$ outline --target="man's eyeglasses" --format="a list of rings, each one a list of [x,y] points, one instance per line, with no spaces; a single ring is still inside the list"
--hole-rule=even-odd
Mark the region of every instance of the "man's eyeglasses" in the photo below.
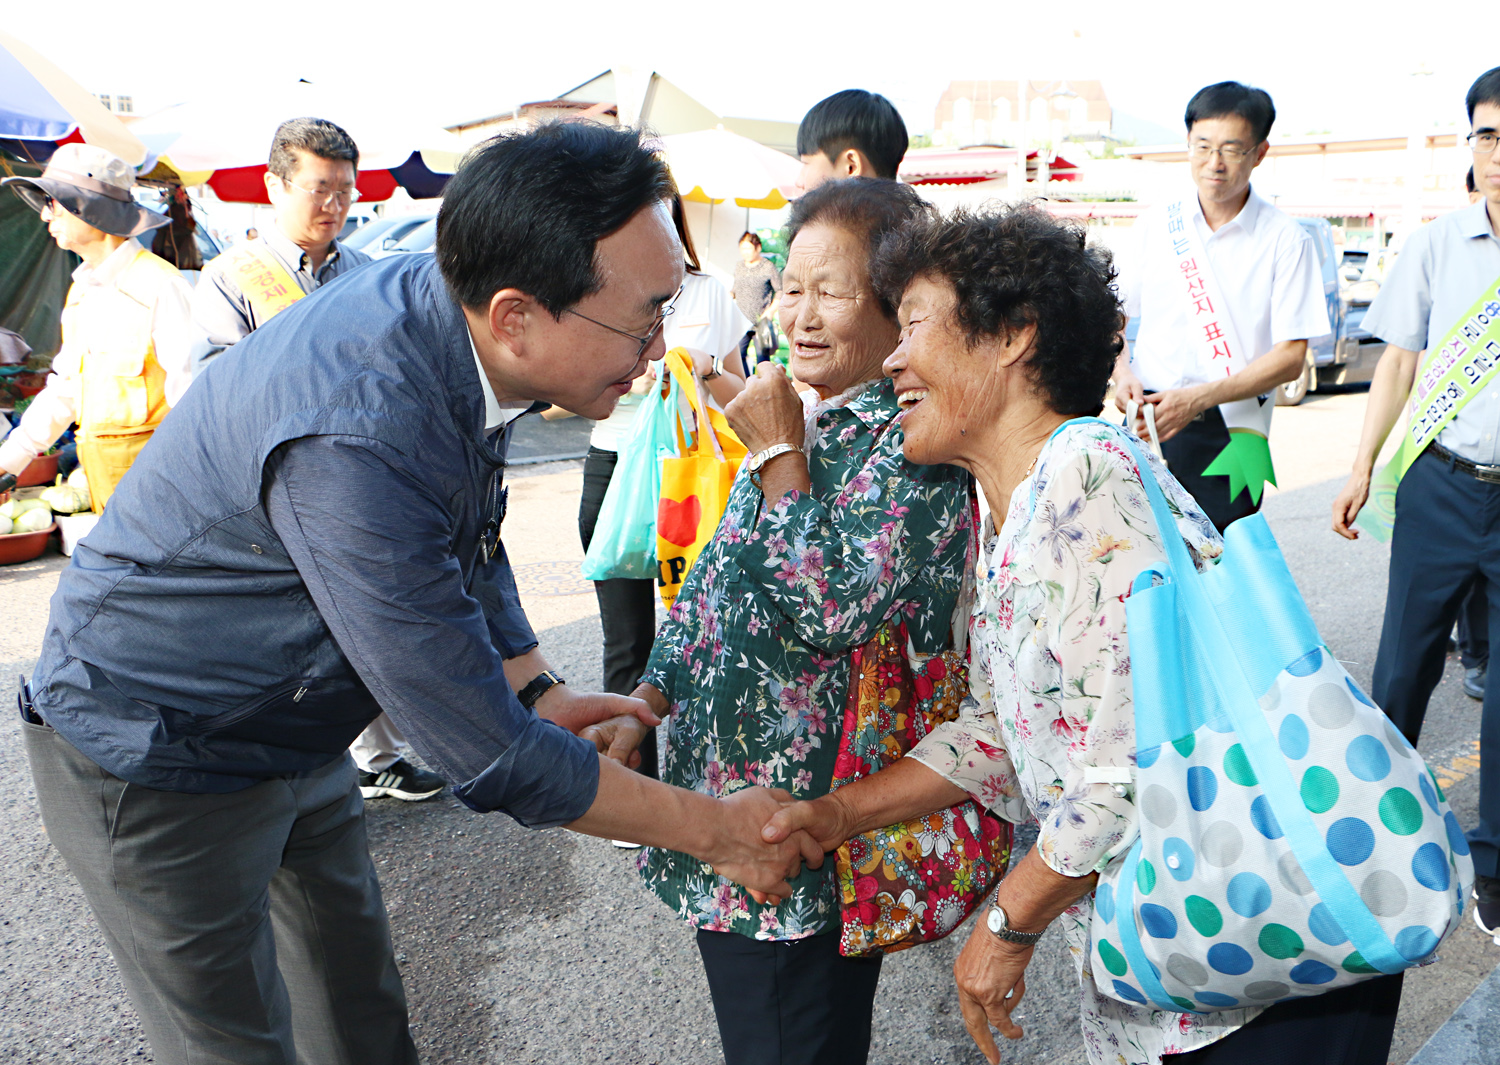
[[[638,342],[639,346],[635,355],[636,362],[664,328],[665,319],[675,312],[675,301],[682,294],[680,290],[664,305],[654,321],[653,327],[644,338],[599,321],[570,308],[566,312],[574,315],[610,331]]]
[[[1189,145],[1190,155],[1201,160],[1211,155],[1218,154],[1226,164],[1238,163],[1250,155],[1252,150],[1229,146],[1212,147],[1204,142],[1196,142]]]
[[[1470,133],[1465,139],[1473,152],[1477,154],[1492,154],[1500,142],[1500,136],[1492,131]]]
[[[361,198],[358,189],[336,190],[314,190],[305,188],[287,179],[282,179],[284,183],[308,196],[316,207],[323,209],[327,209],[336,205],[340,208],[349,206]]]

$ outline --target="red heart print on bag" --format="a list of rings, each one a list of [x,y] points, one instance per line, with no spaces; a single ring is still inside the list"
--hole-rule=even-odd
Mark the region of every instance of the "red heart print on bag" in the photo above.
[[[694,495],[680,501],[664,498],[659,501],[657,520],[658,535],[668,542],[681,547],[689,547],[695,542],[702,513],[702,507],[698,497]]]

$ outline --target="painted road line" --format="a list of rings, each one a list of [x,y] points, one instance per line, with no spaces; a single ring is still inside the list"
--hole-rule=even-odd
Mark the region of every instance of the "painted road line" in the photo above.
[[[1479,750],[1480,741],[1476,739],[1469,742],[1468,749],[1452,758],[1447,765],[1433,766],[1433,771],[1439,785],[1445,792],[1458,782],[1475,772],[1480,766]]]

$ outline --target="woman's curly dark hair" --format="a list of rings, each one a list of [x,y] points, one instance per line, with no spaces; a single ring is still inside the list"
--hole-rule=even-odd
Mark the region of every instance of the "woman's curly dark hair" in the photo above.
[[[826,182],[794,201],[786,228],[786,241],[789,248],[800,231],[809,225],[820,224],[846,230],[866,241],[869,249],[867,264],[872,271],[882,240],[906,223],[921,218],[936,217],[934,211],[911,186],[889,179],[856,177]],[[899,296],[893,302],[877,287],[880,310],[894,322]]]
[[[1124,319],[1112,284],[1115,274],[1108,251],[1087,246],[1083,228],[1057,220],[1030,203],[974,211],[960,210],[946,218],[918,217],[884,239],[871,275],[883,298],[898,304],[909,283],[923,276],[947,282],[957,291],[956,316],[972,344],[984,337],[1007,338],[1033,322],[1037,326],[1033,350],[1027,364],[1033,379],[1058,414],[1091,415],[1099,413],[1121,344],[1119,335]]]

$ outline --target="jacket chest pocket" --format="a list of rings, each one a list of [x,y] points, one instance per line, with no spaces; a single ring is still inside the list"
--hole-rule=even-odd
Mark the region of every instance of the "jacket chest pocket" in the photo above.
[[[151,350],[149,320],[143,320],[141,315],[122,315],[108,332],[96,329],[82,358],[81,372],[83,379],[84,402],[83,421],[87,432],[91,426],[131,428],[145,425],[150,417],[150,391],[146,373]]]

